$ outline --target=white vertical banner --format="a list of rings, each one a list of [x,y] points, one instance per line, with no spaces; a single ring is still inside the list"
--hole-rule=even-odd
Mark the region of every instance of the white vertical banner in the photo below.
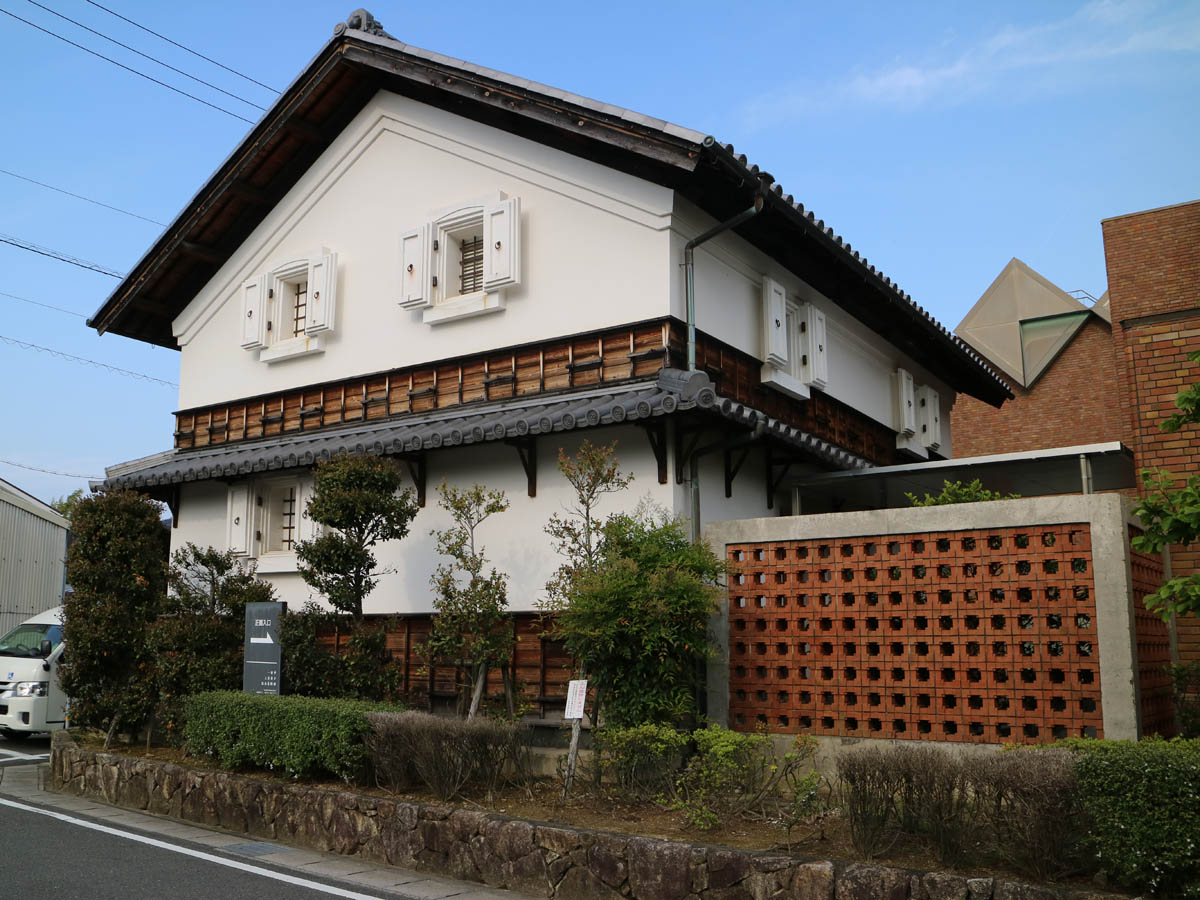
[[[587,689],[587,679],[583,680],[571,680],[569,684],[564,715],[565,720],[576,720],[583,719]]]

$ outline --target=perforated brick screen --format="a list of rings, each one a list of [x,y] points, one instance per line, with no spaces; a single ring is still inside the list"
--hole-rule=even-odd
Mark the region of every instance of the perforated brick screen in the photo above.
[[[1154,591],[1162,584],[1164,573],[1161,559],[1156,555],[1131,551],[1131,569],[1134,598],[1135,629],[1139,680],[1139,698],[1143,734],[1175,735],[1175,722],[1172,684],[1166,668],[1170,663],[1170,637],[1166,623],[1156,614],[1146,609],[1143,602],[1145,596]],[[1138,530],[1130,527],[1130,537],[1140,534]]]
[[[765,723],[772,732],[977,742],[1040,742],[1068,736],[1103,736],[1090,531],[1087,523],[784,542],[728,544],[730,619],[730,726],[749,731]]]

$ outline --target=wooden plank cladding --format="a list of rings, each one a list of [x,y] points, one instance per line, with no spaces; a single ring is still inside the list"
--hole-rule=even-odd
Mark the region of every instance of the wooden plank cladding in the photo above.
[[[412,704],[428,708],[453,698],[461,691],[469,689],[469,676],[465,669],[449,665],[430,665],[425,651],[432,629],[432,616],[428,614],[405,615],[368,615],[363,618],[366,627],[384,629],[386,636],[386,647],[400,675],[400,693]],[[561,643],[546,636],[551,623],[540,613],[515,613],[510,616],[512,635],[509,663],[521,698],[543,717],[560,715],[565,703],[568,683],[574,670],[574,661],[563,649]],[[321,628],[317,640],[337,654],[341,652],[347,637],[335,623]],[[499,667],[489,672],[487,697],[503,699],[503,686]]]
[[[460,405],[612,384],[654,376],[664,365],[669,324],[663,319],[606,331],[355,378],[176,413],[175,449],[189,449],[321,429],[329,426],[380,419],[455,407]]]
[[[678,320],[661,319],[620,328],[293,390],[283,393],[176,413],[175,448],[189,449],[319,429],[337,425],[423,413],[470,404],[624,383],[653,377],[665,366],[686,366],[686,325]],[[760,411],[882,466],[899,461],[893,430],[815,389],[808,401],[797,400],[762,385],[760,360],[701,332],[697,341],[697,366],[709,374],[719,394]]]

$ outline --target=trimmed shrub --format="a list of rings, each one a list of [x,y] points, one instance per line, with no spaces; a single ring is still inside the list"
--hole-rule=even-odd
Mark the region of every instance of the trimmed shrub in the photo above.
[[[712,828],[724,819],[743,814],[778,820],[784,816],[788,822],[797,822],[805,806],[816,807],[819,776],[809,765],[815,755],[816,741],[803,736],[796,738],[791,751],[781,757],[767,732],[743,733],[732,731],[717,724],[692,732],[696,750],[677,782],[678,803],[689,825],[703,829]]]
[[[1148,889],[1161,896],[1200,897],[1200,740],[1165,740],[1151,738],[1138,743],[1118,741],[1070,741],[1084,807],[1094,821],[1086,842],[1109,877],[1136,890]]]
[[[628,728],[602,728],[593,733],[593,747],[602,775],[611,776],[623,793],[635,800],[656,800],[672,796],[689,740],[688,735],[665,725],[645,724]]]
[[[837,762],[841,800],[847,816],[852,844],[864,858],[871,859],[885,854],[894,844],[898,834],[896,818],[896,797],[903,782],[893,765],[893,753],[878,747],[869,747],[838,755]]]
[[[529,729],[514,723],[481,717],[470,720],[442,717],[415,711],[400,712],[375,712],[367,714],[370,730],[366,738],[379,785],[394,791],[403,790],[416,781],[423,784],[439,799],[448,800],[470,789],[481,791],[490,797],[505,780],[529,780],[531,769],[529,754]]]
[[[215,758],[226,769],[260,768],[297,778],[312,778],[331,775],[348,783],[364,776],[369,758],[365,739],[371,728],[365,713],[391,708],[379,703],[286,696],[262,696],[226,691],[196,694],[185,701],[185,737],[189,753]]]
[[[974,760],[968,764],[969,779],[974,793],[986,851],[994,858],[1025,875],[1038,880],[1054,879],[1090,868],[1083,844],[1091,823],[1084,810],[1071,754],[1062,749],[1038,748],[996,754]]]

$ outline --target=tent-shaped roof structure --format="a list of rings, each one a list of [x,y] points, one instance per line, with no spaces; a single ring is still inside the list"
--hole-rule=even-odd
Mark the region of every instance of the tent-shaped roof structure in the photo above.
[[[1013,257],[956,328],[956,334],[1022,387],[1030,389],[1094,313],[1109,322],[1107,291],[1094,307],[1088,307],[1018,259]]]

